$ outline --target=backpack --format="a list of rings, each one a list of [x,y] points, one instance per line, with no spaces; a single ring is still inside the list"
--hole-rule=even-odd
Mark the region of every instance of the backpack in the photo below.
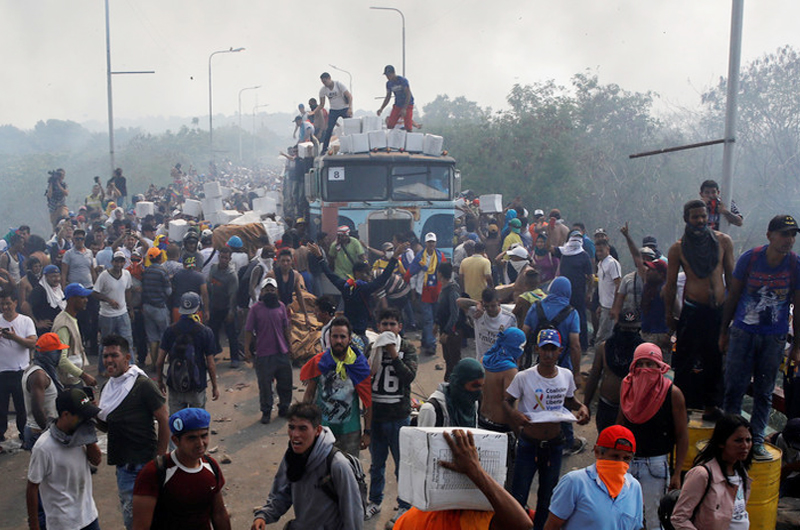
[[[236,296],[236,303],[238,307],[245,309],[249,308],[250,296],[250,280],[253,272],[256,266],[261,266],[258,260],[254,259],[244,268],[240,268],[238,272],[238,286]]]
[[[671,522],[671,518],[674,508],[677,503],[681,490],[673,490],[662,496],[659,502],[658,513],[658,517],[662,527],[666,530],[675,530]],[[695,507],[692,514],[691,521],[695,519],[698,511],[710,489],[712,481],[710,469],[704,464],[701,466],[706,470],[707,476],[707,482],[706,487],[699,501]]]
[[[197,330],[196,324],[190,332],[180,333],[174,341],[169,354],[169,367],[167,375],[167,385],[172,389],[178,392],[187,392],[201,390],[204,386],[205,381],[201,381],[199,368],[196,361],[196,355],[193,332]]]
[[[552,320],[547,319],[542,305],[542,301],[537,301],[532,308],[536,311],[537,317],[537,326],[533,333],[533,340],[526,341],[523,357],[523,367],[527,368],[533,365],[533,348],[536,342],[536,339],[541,331],[547,329],[554,329],[558,332],[558,327],[567,319],[574,309],[571,305],[567,305],[559,311]],[[567,352],[567,348],[564,347],[564,351],[558,361],[560,363]],[[564,346],[564,338],[562,336],[562,346]]]
[[[326,459],[327,470],[325,475],[320,478],[319,487],[332,500],[338,504],[339,497],[334,485],[331,470],[332,463],[337,453],[341,453],[347,460],[357,482],[362,506],[363,515],[366,516],[366,508],[368,504],[368,490],[366,482],[366,477],[361,464],[358,458],[348,453],[341,451],[337,447],[332,447]]]
[[[155,459],[156,473],[159,489],[159,498],[163,494],[166,480],[166,455],[157,455]],[[203,462],[209,464],[216,480],[217,487],[219,487],[220,475],[220,470],[217,463],[206,455],[202,457]]]

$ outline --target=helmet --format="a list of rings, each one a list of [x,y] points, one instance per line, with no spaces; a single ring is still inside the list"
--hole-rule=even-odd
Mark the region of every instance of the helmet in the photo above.
[[[231,236],[227,242],[227,246],[231,248],[241,248],[243,247],[243,243],[240,237],[238,236]]]
[[[192,240],[198,241],[199,237],[196,231],[189,229],[183,237],[183,242],[186,242]]]
[[[212,237],[213,233],[210,229],[204,229],[201,234],[202,238],[211,237]]]
[[[658,510],[658,515],[660,523],[664,530],[675,530],[670,520],[671,516],[680,494],[680,490],[673,490],[670,491],[660,499]]]

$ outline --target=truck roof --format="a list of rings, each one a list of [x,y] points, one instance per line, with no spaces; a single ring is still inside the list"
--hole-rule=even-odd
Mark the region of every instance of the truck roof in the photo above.
[[[387,163],[401,163],[420,162],[446,164],[455,164],[455,158],[448,156],[432,156],[419,153],[413,153],[394,151],[378,151],[373,152],[354,154],[347,154],[325,155],[318,159],[318,166],[344,162],[364,162]]]

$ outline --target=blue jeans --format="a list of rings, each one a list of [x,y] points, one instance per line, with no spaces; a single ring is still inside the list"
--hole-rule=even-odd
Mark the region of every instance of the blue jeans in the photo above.
[[[371,430],[370,450],[372,462],[370,469],[370,478],[369,501],[378,505],[382,504],[385,481],[385,469],[389,451],[391,452],[395,465],[395,477],[398,478],[399,460],[400,456],[399,449],[399,428],[410,425],[410,417],[399,420],[382,422],[373,420]],[[397,500],[400,508],[408,508],[411,506],[397,496]]]
[[[146,464],[127,464],[125,465],[118,465],[116,469],[116,475],[118,488],[118,492],[122,513],[124,525],[127,530],[131,530],[132,526],[132,500],[135,481],[138,474]]]
[[[99,325],[101,338],[104,338],[112,334],[116,334],[121,336],[127,340],[130,348],[133,349],[132,325],[128,313],[114,317],[99,316]],[[135,364],[136,356],[131,356],[131,364]],[[100,351],[99,360],[102,366],[102,352]]]
[[[668,459],[667,454],[653,457],[640,457],[634,458],[630,465],[629,474],[638,480],[641,486],[644,502],[644,516],[646,527],[650,530],[655,530],[661,528],[659,523],[658,512],[660,500],[667,492],[670,479]]]
[[[435,303],[421,302],[422,321],[422,332],[421,345],[423,349],[436,350],[436,342],[433,333]]]
[[[526,506],[532,481],[537,471],[539,472],[539,486],[537,494],[537,502],[534,520],[534,530],[542,530],[549,514],[549,506],[553,491],[559,479],[562,457],[563,442],[558,439],[551,442],[545,442],[546,446],[541,448],[541,442],[520,437],[517,444],[517,451],[511,488],[511,492],[515,499],[524,507]]]
[[[346,119],[348,110],[347,107],[343,109],[330,109],[329,113],[327,130],[325,131],[324,138],[322,141],[321,153],[323,153],[327,150],[333,130],[336,124],[339,117]]]
[[[764,443],[764,431],[769,417],[775,380],[782,358],[786,342],[786,335],[762,335],[754,334],[732,326],[729,331],[729,346],[726,360],[724,400],[723,405],[725,412],[731,414],[740,414],[743,397],[753,376],[753,407],[751,422],[754,443]]]

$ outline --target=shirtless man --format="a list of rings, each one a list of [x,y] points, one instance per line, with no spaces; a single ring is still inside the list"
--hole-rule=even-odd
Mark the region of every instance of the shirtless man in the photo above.
[[[267,273],[267,276],[275,279],[278,285],[278,294],[279,298],[288,309],[292,303],[293,296],[296,295],[300,309],[304,316],[306,328],[309,326],[309,317],[305,305],[303,294],[304,282],[301,274],[296,272],[292,266],[293,257],[291,249],[283,248],[278,255],[278,267]]]
[[[614,328],[611,337],[597,345],[593,365],[586,384],[584,396],[584,403],[590,408],[595,392],[599,386],[599,395],[597,411],[595,418],[598,432],[615,424],[619,411],[621,380],[628,374],[633,358],[636,347],[643,342],[639,332],[640,328],[640,322],[633,311],[625,311]]]
[[[571,410],[577,410],[576,418],[579,424],[589,423],[590,416],[588,408],[574,397],[576,387],[570,370],[557,366],[558,358],[563,350],[559,332],[554,329],[544,329],[538,333],[536,352],[540,358],[538,364],[517,374],[507,389],[503,405],[507,415],[515,429],[520,431],[517,449],[517,460],[514,470],[511,493],[524,508],[528,499],[530,487],[535,474],[539,471],[539,483],[534,528],[542,528],[547,518],[551,496],[559,478],[564,441],[560,422],[539,417],[564,411],[565,406]],[[516,400],[520,400],[519,409],[514,407]]]
[[[664,296],[666,322],[671,330],[677,330],[677,341],[673,364],[675,372],[675,384],[685,391],[687,408],[704,408],[704,419],[714,421],[721,416],[722,380],[722,357],[718,344],[719,332],[725,295],[725,284],[729,285],[734,264],[732,242],[729,236],[711,229],[707,224],[708,214],[705,203],[700,200],[691,200],[684,205],[685,232],[682,238],[671,246],[668,253],[668,268]],[[686,274],[683,308],[677,324],[673,313],[677,287],[678,272],[681,266]]]

